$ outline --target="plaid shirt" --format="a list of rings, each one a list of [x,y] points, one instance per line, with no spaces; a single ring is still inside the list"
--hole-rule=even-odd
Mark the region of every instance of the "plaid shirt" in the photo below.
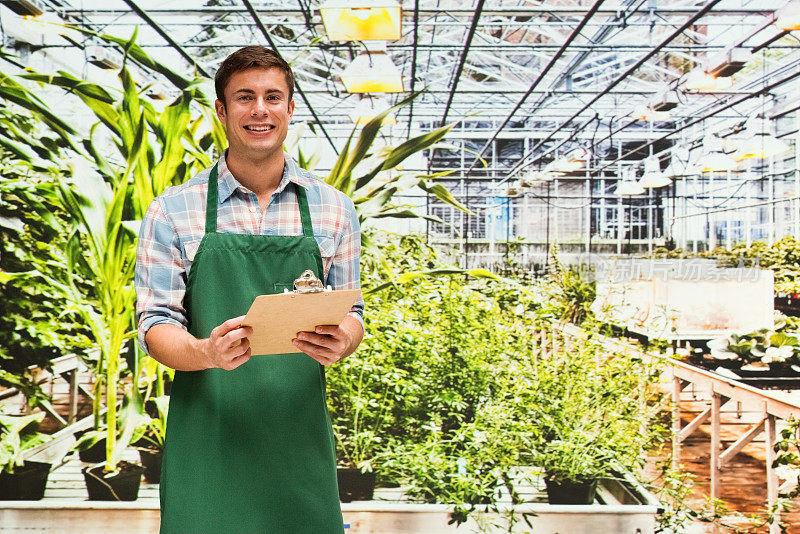
[[[295,188],[286,186],[292,182],[306,189],[314,236],[319,246],[323,262],[325,284],[337,289],[355,289],[360,287],[360,231],[358,217],[350,198],[298,166],[288,154],[284,154],[285,164],[282,178],[265,211],[261,215],[256,195],[238,182],[227,168],[224,154],[219,161],[218,173],[219,185],[217,232],[268,235],[303,235]],[[168,189],[151,203],[140,227],[135,274],[139,341],[146,352],[145,334],[151,326],[161,323],[169,323],[188,330],[188,320],[183,302],[189,270],[205,231],[206,199],[210,167],[183,184]],[[363,323],[363,299],[359,299],[349,313]]]

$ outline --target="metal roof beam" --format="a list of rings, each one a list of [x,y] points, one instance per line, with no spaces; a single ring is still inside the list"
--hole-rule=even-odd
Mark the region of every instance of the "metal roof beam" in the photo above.
[[[695,13],[679,27],[613,81],[602,91],[593,98],[579,110],[572,115],[571,118],[561,123],[559,127],[552,132],[551,136],[564,128],[588,109],[604,95],[618,85],[641,67],[644,63],[650,59],[661,50],[661,48],[683,33],[684,30],[692,25],[710,11],[717,4],[723,0],[712,0],[707,4]],[[510,175],[517,171],[526,161],[537,150],[548,141],[551,137],[541,140],[524,155],[514,167],[509,174]],[[534,162],[546,155],[549,151],[537,157]]]
[[[493,7],[484,11],[484,16],[519,17],[542,15],[583,16],[586,12],[585,7],[579,6],[525,6]],[[197,8],[175,9],[162,8],[148,10],[151,14],[161,16],[195,16],[246,13],[247,9],[239,6],[210,6]],[[742,16],[753,15],[769,15],[774,9],[738,7],[714,9],[710,14]],[[117,9],[65,7],[59,9],[66,14],[103,15],[119,16],[125,14],[124,10]],[[292,16],[301,15],[303,11],[300,7],[278,7],[258,6],[258,13],[279,16]],[[688,7],[658,7],[652,11],[656,14],[682,16],[690,16],[696,13],[696,8]],[[471,18],[474,14],[474,9],[466,8],[446,8],[446,14],[453,18]],[[443,9],[421,8],[419,12],[420,16],[433,16],[442,14]],[[610,7],[598,10],[598,15],[617,16],[620,12],[619,8]],[[647,8],[634,10],[635,14],[649,15],[651,10]]]
[[[178,43],[167,33],[142,9],[132,0],[123,0],[127,5],[157,33],[191,65],[202,75],[208,78],[213,78],[202,66],[197,63],[195,59],[184,50],[182,46]]]
[[[566,40],[533,82],[526,93],[522,97],[478,153],[470,166],[468,167],[467,172],[471,171],[498,135],[506,126],[528,98],[536,89],[540,83],[578,35],[583,28],[599,9],[604,0],[597,0]]]
[[[445,107],[440,124],[443,127],[446,122],[447,118],[461,75],[471,43],[476,31],[478,21],[480,18],[485,0],[478,0],[477,5],[474,10],[474,14],[460,57],[458,65],[455,70],[451,84],[450,94],[446,102]]]

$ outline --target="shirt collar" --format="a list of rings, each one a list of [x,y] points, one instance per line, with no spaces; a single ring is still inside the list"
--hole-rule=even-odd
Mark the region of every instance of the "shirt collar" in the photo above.
[[[233,175],[228,168],[226,162],[227,149],[220,158],[218,162],[218,201],[221,204],[228,200],[239,187],[244,192],[250,192],[250,190],[243,186]],[[284,152],[285,163],[282,178],[275,192],[279,193],[285,189],[290,181],[302,187],[308,187],[313,183],[313,179],[305,175],[306,173],[302,170],[288,153]]]

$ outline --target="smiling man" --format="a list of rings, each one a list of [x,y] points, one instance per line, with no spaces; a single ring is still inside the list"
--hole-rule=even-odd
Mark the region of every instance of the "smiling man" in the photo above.
[[[360,227],[351,199],[300,168],[282,149],[294,108],[294,78],[290,66],[273,51],[253,45],[236,51],[222,63],[215,78],[217,114],[226,131],[229,148],[215,164],[182,185],[168,189],[151,203],[140,231],[136,271],[137,307],[140,343],[153,358],[176,370],[171,396],[161,486],[161,533],[343,533],[336,479],[334,442],[326,407],[324,367],[354,352],[363,337],[363,300],[359,300],[340,325],[321,325],[313,332],[300,332],[294,342],[297,354],[251,355],[248,337],[253,330],[240,324],[255,296],[280,292],[308,269],[337,290],[359,288]]]

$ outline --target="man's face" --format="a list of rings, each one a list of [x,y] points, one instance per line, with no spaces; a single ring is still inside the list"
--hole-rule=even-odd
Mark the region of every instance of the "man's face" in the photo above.
[[[277,68],[269,69],[254,68],[235,73],[229,80],[225,90],[226,105],[217,100],[215,106],[218,117],[225,127],[230,150],[242,157],[250,159],[262,159],[281,151],[294,110],[294,101],[289,99],[289,91],[283,71]]]

